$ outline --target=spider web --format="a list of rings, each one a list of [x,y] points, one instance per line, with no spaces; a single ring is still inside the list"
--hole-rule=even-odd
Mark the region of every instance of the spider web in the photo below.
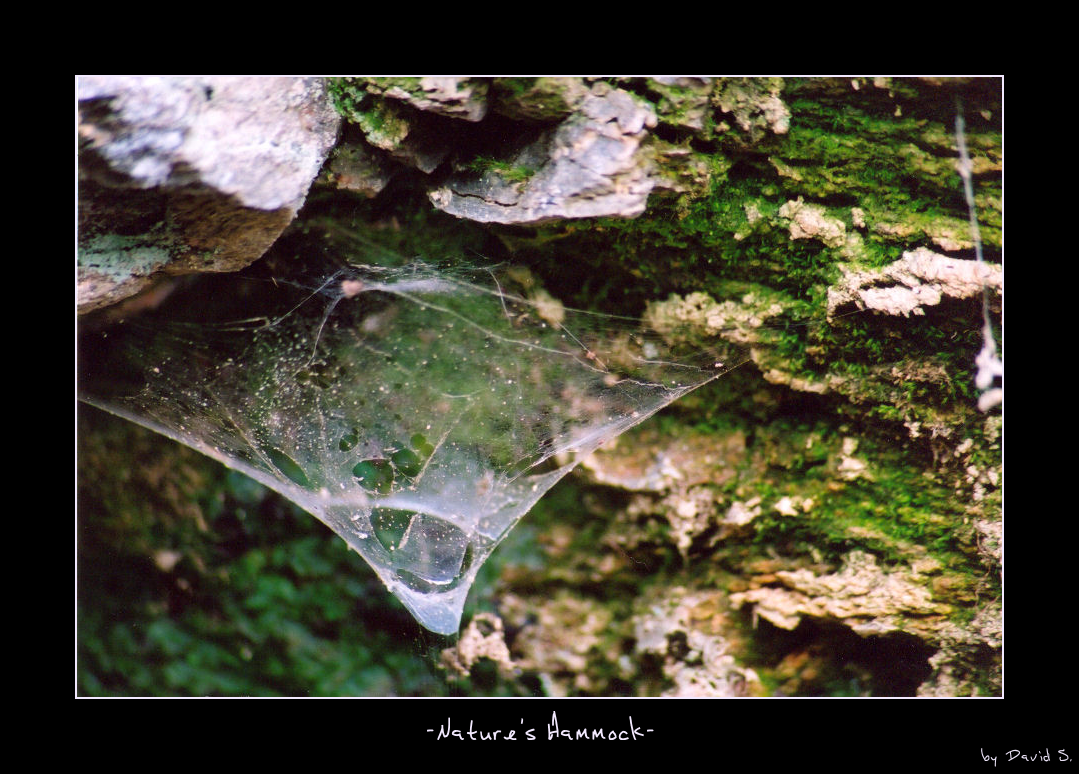
[[[593,450],[741,361],[734,352],[680,352],[636,321],[567,309],[512,269],[447,269],[416,263],[402,267],[348,265],[324,272],[317,280],[232,276],[184,301],[186,319],[161,321],[148,314],[82,338],[79,360],[90,365],[80,379],[81,399],[179,441],[266,485],[317,517],[356,550],[424,627],[441,634],[456,633],[469,589],[486,558],[540,497]]]

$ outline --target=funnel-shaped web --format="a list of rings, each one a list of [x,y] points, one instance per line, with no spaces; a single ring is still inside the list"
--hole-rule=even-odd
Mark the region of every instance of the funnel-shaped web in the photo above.
[[[160,324],[141,317],[83,342],[81,360],[93,360],[99,377],[82,381],[83,399],[184,443],[265,484],[316,516],[359,552],[422,625],[437,633],[456,633],[467,594],[481,565],[510,530],[545,492],[593,450],[724,371],[723,354],[679,354],[634,321],[568,310],[510,270],[445,271],[419,264],[401,268],[351,266],[326,274],[317,284],[245,279],[201,297],[208,307],[228,296],[248,310],[258,304],[262,316],[237,322],[212,322],[215,313],[192,307],[189,322]],[[113,382],[107,389],[96,385],[103,373]]]

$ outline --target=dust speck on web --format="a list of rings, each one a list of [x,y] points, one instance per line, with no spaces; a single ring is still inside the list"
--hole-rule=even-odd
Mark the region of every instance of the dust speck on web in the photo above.
[[[325,271],[315,279],[236,277],[218,279],[215,291],[194,294],[185,301],[185,321],[141,316],[104,333],[90,333],[80,345],[80,360],[91,364],[79,387],[84,400],[182,442],[267,485],[322,520],[364,558],[424,627],[442,634],[456,633],[468,591],[485,559],[539,498],[593,450],[744,359],[731,350],[684,350],[633,320],[567,309],[519,270],[496,267],[443,269],[421,263],[393,268],[355,263]]]

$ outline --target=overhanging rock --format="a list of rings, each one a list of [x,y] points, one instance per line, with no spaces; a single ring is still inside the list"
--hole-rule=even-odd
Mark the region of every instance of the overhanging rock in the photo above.
[[[79,80],[79,208],[78,309],[81,314],[107,306],[143,290],[158,271],[170,274],[238,270],[260,257],[296,214],[336,138],[340,120],[327,97],[321,79],[230,77],[84,77]]]

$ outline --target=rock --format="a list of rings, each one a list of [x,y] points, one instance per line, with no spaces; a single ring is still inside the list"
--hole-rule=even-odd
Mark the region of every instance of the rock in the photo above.
[[[610,611],[593,601],[568,595],[530,599],[507,594],[503,597],[501,606],[508,628],[515,628],[517,633],[513,643],[514,665],[519,670],[537,672],[548,696],[565,696],[575,691],[597,692],[606,687],[601,681],[591,679],[586,673],[591,662],[617,661],[617,655],[605,652],[604,645],[612,627],[613,617]]]
[[[815,238],[830,247],[840,247],[846,243],[846,233],[844,223],[838,219],[826,217],[824,207],[804,203],[800,196],[798,199],[786,202],[779,210],[779,216],[790,221],[789,232],[791,240]]]
[[[570,115],[590,92],[588,87],[578,78],[541,77],[537,78],[504,78],[495,80],[493,93],[495,97],[494,108],[498,113],[511,119],[541,122],[560,121]]]
[[[783,80],[779,78],[726,78],[719,80],[712,101],[722,111],[731,115],[741,130],[747,132],[752,140],[759,140],[768,131],[778,135],[786,134],[790,126],[790,111],[779,96],[783,88]]]
[[[745,345],[758,343],[757,331],[771,318],[783,314],[783,307],[767,298],[751,293],[744,295],[740,302],[729,300],[718,303],[705,292],[694,292],[682,297],[673,294],[665,301],[649,302],[644,317],[646,324],[670,342],[695,341],[695,337],[710,338],[720,336],[734,343]]]
[[[709,78],[660,76],[649,80],[649,87],[660,95],[657,111],[663,123],[700,134],[706,127],[710,108],[710,99],[714,88],[713,79]]]
[[[406,103],[419,110],[477,123],[484,118],[488,109],[487,99],[488,83],[480,79],[449,77],[424,77],[420,78],[367,78],[365,88],[369,93],[383,95]]]
[[[512,676],[517,672],[506,643],[502,620],[496,615],[489,613],[477,613],[462,634],[455,646],[443,650],[440,663],[445,669],[464,677],[469,676],[474,665],[482,659],[488,659],[494,662],[503,675]]]
[[[367,110],[355,114],[353,118],[363,132],[366,139],[372,146],[387,151],[396,159],[429,174],[435,170],[447,157],[451,146],[442,132],[421,114],[393,102],[373,101]]]
[[[575,304],[620,314],[629,300],[668,341],[718,352],[735,370],[591,456],[565,484],[575,491],[536,510],[534,548],[507,542],[488,602],[506,623],[478,616],[453,650],[451,666],[487,678],[497,663],[500,693],[683,695],[779,694],[997,695],[1001,692],[1002,416],[978,412],[1001,397],[999,354],[974,342],[982,323],[981,291],[988,278],[993,329],[1000,325],[1001,267],[975,270],[969,216],[961,191],[952,106],[957,95],[965,105],[977,217],[989,261],[1001,256],[1002,164],[1000,79],[658,79],[500,78],[489,80],[486,117],[475,123],[442,110],[431,97],[383,79],[350,79],[351,120],[367,129],[356,156],[343,147],[328,167],[328,181],[368,196],[382,185],[381,171],[399,175],[375,203],[342,194],[332,200],[349,229],[359,225],[426,258],[458,253],[423,197],[444,188],[448,211],[501,223],[633,210],[617,200],[606,168],[592,187],[559,188],[553,172],[592,150],[608,161],[636,142],[624,180],[638,161],[655,183],[636,221],[571,222],[525,229],[483,229],[461,222],[460,254],[479,247],[492,259],[528,263],[537,276],[510,290],[536,304],[553,325]],[[654,107],[656,127],[644,120],[638,137],[616,120],[586,115],[596,99],[614,100],[620,90]],[[135,690],[128,673],[155,672],[159,688],[183,656],[151,662],[140,647],[132,670],[87,667],[111,691]],[[153,620],[144,615],[79,635],[94,654],[127,641],[117,635]],[[215,628],[211,641],[239,652],[251,642],[249,633]],[[159,541],[144,552],[164,574],[175,546]],[[136,452],[107,471],[112,477],[145,469]],[[169,620],[188,636],[207,616],[194,614]],[[325,660],[344,664],[357,645],[347,642]],[[321,686],[305,672],[295,685],[316,694]],[[752,626],[762,617],[799,633]],[[730,613],[727,594],[739,594],[743,614]],[[470,240],[477,231],[492,238],[493,251]],[[104,478],[80,470],[80,489]],[[159,593],[154,609],[169,611],[168,597]],[[969,384],[985,391],[976,408]],[[547,282],[558,301],[535,290]],[[459,78],[445,92],[463,92]]]
[[[971,679],[968,665],[986,657],[986,649],[999,650],[1003,642],[1002,611],[999,600],[980,603],[972,621],[964,625],[948,624],[940,628],[936,635],[940,649],[928,660],[934,674],[918,688],[917,696],[939,696],[943,697],[993,695],[1001,695],[1002,689],[999,660],[995,662],[995,668],[987,670],[984,681],[975,681]]]
[[[658,167],[656,189],[663,189],[679,194],[686,194],[692,198],[705,195],[710,188],[713,177],[713,171],[717,169],[725,171],[721,160],[710,164],[707,159],[684,145],[678,145],[655,140],[651,144],[652,155]]]
[[[238,270],[261,256],[302,206],[309,188],[337,136],[339,120],[325,94],[321,79],[212,77],[86,77],[79,80],[79,261],[78,306],[81,314],[129,297],[148,285],[156,271],[172,274]]]
[[[845,269],[843,279],[828,290],[828,313],[831,317],[843,304],[856,303],[859,307],[881,311],[887,314],[907,316],[924,314],[924,307],[937,305],[946,297],[961,299],[974,297],[986,290],[1000,292],[1003,282],[1001,266],[945,257],[923,248],[904,253],[901,259],[879,270],[853,271]]]
[[[534,224],[559,219],[608,216],[630,218],[642,213],[656,181],[653,162],[640,145],[647,135],[646,128],[655,126],[655,112],[626,92],[598,82],[580,104],[579,109],[555,129],[546,131],[509,161],[478,175],[459,175],[429,193],[431,201],[441,210],[461,218],[506,224]],[[505,175],[506,170],[520,170],[521,174]]]
[[[763,690],[756,672],[740,664],[730,652],[732,646],[727,637],[728,618],[725,614],[726,603],[721,593],[707,590],[689,591],[682,587],[673,587],[666,598],[649,605],[647,611],[634,617],[635,652],[661,660],[664,675],[675,687],[664,692],[663,696],[696,697],[724,697],[760,695]]]
[[[381,192],[388,183],[392,173],[385,161],[361,142],[343,143],[334,149],[325,171],[324,181],[339,189],[350,190],[371,198]]]
[[[878,635],[899,629],[933,641],[936,630],[945,625],[943,616],[950,612],[949,606],[934,602],[932,593],[909,573],[888,572],[878,566],[875,555],[853,550],[847,555],[841,572],[820,576],[807,569],[776,572],[784,588],[763,588],[732,594],[729,600],[736,609],[747,603],[755,604],[754,614],[783,629],[794,630],[803,616],[837,619],[861,635]]]

